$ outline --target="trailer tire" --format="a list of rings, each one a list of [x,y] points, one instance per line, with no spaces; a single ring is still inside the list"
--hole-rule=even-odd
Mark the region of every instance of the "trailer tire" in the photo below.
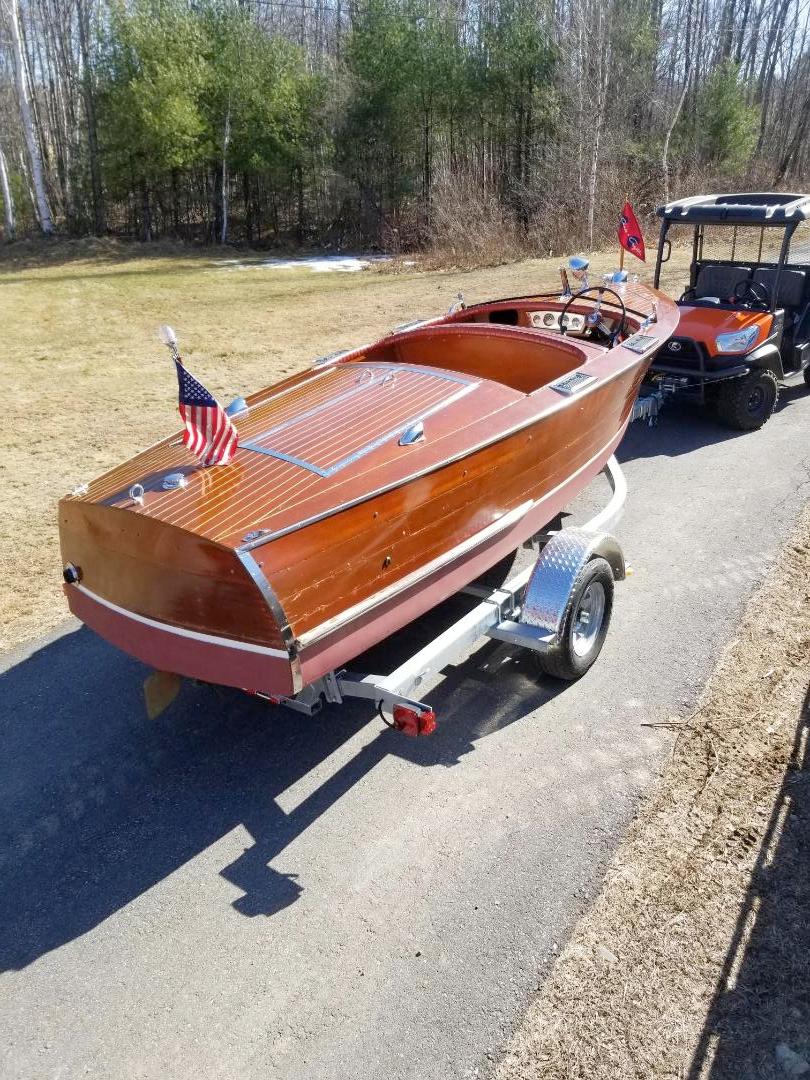
[[[764,369],[755,369],[742,378],[736,378],[723,383],[718,387],[717,412],[720,419],[727,427],[742,431],[754,431],[762,427],[771,416],[778,400],[778,385],[776,377],[771,371]]]
[[[573,681],[585,674],[599,656],[609,627],[613,607],[614,577],[609,563],[601,557],[594,557],[583,566],[573,586],[558,644],[543,653],[536,654],[538,665],[542,673],[567,681]]]

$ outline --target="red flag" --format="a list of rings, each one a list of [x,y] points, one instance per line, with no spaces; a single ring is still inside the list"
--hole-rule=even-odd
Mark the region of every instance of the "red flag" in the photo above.
[[[626,250],[644,262],[646,257],[644,240],[640,226],[630,203],[626,201],[619,217],[618,238],[620,245]]]

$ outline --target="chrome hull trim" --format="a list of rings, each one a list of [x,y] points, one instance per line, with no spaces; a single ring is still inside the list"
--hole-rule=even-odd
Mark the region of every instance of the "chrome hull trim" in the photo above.
[[[298,692],[303,686],[298,644],[282,606],[261,568],[249,552],[237,550],[236,554],[245,569],[261,593],[278,626],[291,668],[294,693]]]
[[[444,553],[405,577],[302,635],[298,640],[302,650],[346,623],[355,619],[416,584],[423,579],[513,525],[526,515],[535,504],[533,500],[529,500],[501,517],[452,549]]]

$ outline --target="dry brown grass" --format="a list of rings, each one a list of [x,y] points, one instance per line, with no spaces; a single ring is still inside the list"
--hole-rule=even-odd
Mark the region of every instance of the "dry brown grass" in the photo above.
[[[192,370],[223,399],[259,387],[306,365],[312,357],[372,338],[402,321],[443,311],[462,289],[469,301],[555,285],[558,259],[535,260],[471,273],[347,274],[224,268],[223,253],[171,247],[150,251],[105,240],[43,246],[16,245],[0,264],[0,392],[6,411],[0,436],[0,558],[4,571],[0,585],[0,652],[55,627],[64,616],[55,515],[60,495],[177,428],[176,387],[168,356],[156,337],[156,327],[164,321],[174,325]],[[597,273],[612,267],[614,254],[594,257]]]
[[[742,1080],[801,1075],[801,1060],[810,1058],[810,985],[806,965],[810,946],[810,789],[807,692],[810,675],[810,508],[749,608],[692,717],[677,724],[672,760],[613,860],[602,894],[580,924],[497,1069],[496,1080],[673,1078]]]

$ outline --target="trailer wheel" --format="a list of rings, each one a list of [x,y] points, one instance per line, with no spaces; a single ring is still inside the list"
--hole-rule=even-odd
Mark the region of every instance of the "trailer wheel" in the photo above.
[[[609,627],[613,605],[614,579],[611,567],[605,559],[597,557],[587,562],[580,572],[574,584],[559,643],[544,653],[536,654],[541,672],[562,680],[573,681],[585,674],[599,656]]]
[[[724,382],[718,387],[717,410],[720,420],[729,427],[736,430],[747,431],[759,430],[772,414],[778,399],[778,386],[776,378],[772,372],[763,369],[752,371],[746,376]]]

